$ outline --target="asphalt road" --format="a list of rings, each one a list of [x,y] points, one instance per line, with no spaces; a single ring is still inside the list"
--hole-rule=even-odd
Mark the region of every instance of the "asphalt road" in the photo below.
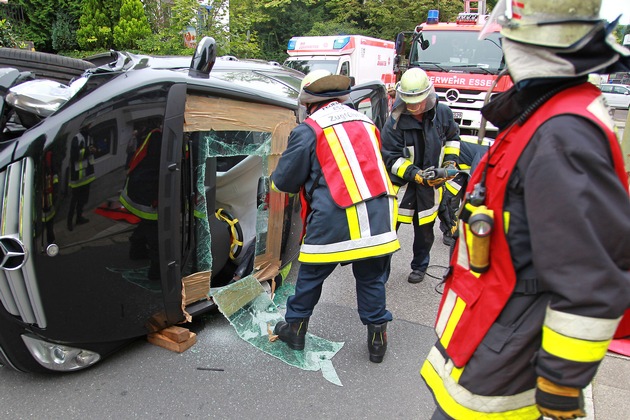
[[[6,368],[0,369],[0,419],[41,418],[96,419],[214,418],[219,419],[329,419],[337,417],[351,419],[427,419],[434,410],[434,403],[419,374],[421,364],[434,340],[432,326],[440,297],[434,289],[438,281],[429,277],[422,283],[414,285],[407,282],[412,234],[410,226],[402,226],[400,232],[403,249],[394,255],[390,280],[387,286],[389,307],[395,317],[389,328],[389,349],[382,364],[369,363],[366,345],[367,334],[357,315],[354,281],[349,267],[340,267],[325,283],[323,296],[311,320],[309,332],[330,340],[346,342],[331,361],[343,386],[334,385],[317,372],[300,370],[260,351],[240,338],[221,314],[206,316],[189,327],[198,334],[198,342],[184,353],[178,354],[140,340],[88,370],[62,375],[38,375],[18,373]],[[446,265],[447,248],[436,240],[429,273],[440,277]],[[201,367],[221,370],[197,370]]]

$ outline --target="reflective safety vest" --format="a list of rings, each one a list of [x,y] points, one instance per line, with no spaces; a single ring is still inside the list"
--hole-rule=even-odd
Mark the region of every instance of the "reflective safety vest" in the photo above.
[[[380,137],[374,124],[364,115],[336,102],[334,102],[318,111],[304,121],[315,131],[317,137],[316,150],[317,157],[322,169],[323,176],[337,205],[343,209],[386,193],[394,195],[393,188],[385,169],[380,152]]]
[[[77,188],[89,184],[95,180],[94,167],[94,154],[89,150],[88,139],[83,134],[77,133],[71,146],[71,161],[69,185],[72,188]]]
[[[496,227],[491,234],[490,268],[486,273],[478,274],[470,270],[467,247],[471,244],[470,236],[460,221],[460,237],[453,255],[453,271],[447,279],[436,325],[436,331],[441,343],[456,366],[461,367],[465,365],[504,307],[515,287],[516,276],[504,229]],[[492,152],[485,155],[469,183],[468,192],[472,192],[472,188],[481,178],[489,154],[492,160],[487,168],[486,187],[486,206],[494,212],[494,226],[504,227],[503,205],[507,184],[519,158],[533,135],[542,124],[553,117],[564,114],[577,114],[597,123],[607,135],[611,147],[615,170],[621,182],[628,188],[619,144],[614,132],[601,121],[599,116],[594,114],[589,106],[599,99],[599,90],[587,84],[564,90],[545,103],[521,126],[513,126],[503,137],[499,137],[492,148]]]
[[[395,217],[397,205],[393,188],[380,153],[380,134],[372,122],[363,114],[335,101],[313,113],[305,122],[314,132],[316,137],[315,150],[325,183],[332,199],[314,193],[319,181],[315,180],[310,191],[301,190],[303,220],[306,226],[309,215],[311,200],[327,200],[318,203],[328,208],[330,213],[320,213],[334,218],[342,212],[347,226],[331,227],[325,231],[318,231],[309,236],[308,226],[300,251],[299,262],[314,264],[338,263],[389,255],[400,248],[395,229]],[[338,233],[348,231],[347,235]]]
[[[43,183],[42,206],[42,221],[47,222],[53,219],[56,213],[55,204],[55,188],[59,181],[58,175],[54,171],[52,160],[52,152],[48,151],[45,155],[43,169]]]
[[[607,112],[597,101],[601,101],[599,89],[586,83],[562,91],[540,106],[522,126],[515,125],[497,138],[489,153],[485,155],[466,189],[470,193],[483,174],[482,168],[487,170],[485,206],[494,211],[494,227],[490,239],[490,263],[488,271],[479,274],[470,269],[468,249],[471,245],[470,235],[464,222],[460,220],[460,238],[454,251],[451,263],[453,270],[447,278],[435,328],[441,345],[446,350],[444,355],[436,346],[430,352],[421,370],[422,376],[431,389],[442,408],[457,418],[512,418],[535,419],[541,416],[535,404],[535,389],[527,390],[516,395],[494,396],[476,395],[457,383],[466,365],[511,297],[516,284],[516,275],[504,228],[505,224],[503,207],[507,186],[518,160],[534,134],[543,123],[558,115],[577,115],[582,116],[597,124],[606,134],[612,153],[614,169],[623,185],[628,188],[619,143],[614,133],[600,118],[599,112]],[[548,308],[545,323],[561,324],[566,315]],[[618,320],[606,320],[592,319],[591,324],[602,325],[602,330],[614,325]],[[489,158],[491,163],[486,168],[485,164]]]
[[[158,127],[149,132],[140,146],[136,151],[129,165],[125,186],[119,198],[124,207],[134,215],[142,219],[149,220],[158,220],[158,196],[159,176],[160,148],[162,132]]]

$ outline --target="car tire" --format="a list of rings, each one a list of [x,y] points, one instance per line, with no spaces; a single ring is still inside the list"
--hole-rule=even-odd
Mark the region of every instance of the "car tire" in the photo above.
[[[84,60],[67,57],[54,54],[9,48],[0,48],[0,67],[10,67],[15,68],[20,71],[28,71],[34,74],[38,78],[51,79],[66,84],[83,73],[86,69],[96,67],[93,63]]]

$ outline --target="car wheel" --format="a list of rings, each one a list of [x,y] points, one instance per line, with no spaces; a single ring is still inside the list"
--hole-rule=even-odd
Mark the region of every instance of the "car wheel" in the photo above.
[[[84,60],[61,56],[54,54],[9,48],[0,48],[0,67],[10,67],[15,68],[20,71],[27,71],[31,72],[38,78],[51,79],[66,84],[83,73],[86,69],[96,67],[93,63]]]

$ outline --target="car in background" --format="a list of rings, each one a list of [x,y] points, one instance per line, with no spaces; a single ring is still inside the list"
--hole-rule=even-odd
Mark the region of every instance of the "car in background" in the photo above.
[[[607,103],[610,107],[628,110],[630,107],[630,85],[616,84],[601,84],[600,88],[605,99]]]
[[[0,364],[24,372],[65,372],[87,368],[132,341],[216,308],[210,292],[251,274],[262,282],[280,281],[285,268],[298,256],[302,230],[299,197],[270,191],[268,179],[287,143],[290,131],[305,114],[297,99],[303,74],[281,66],[258,61],[217,59],[214,39],[203,38],[192,57],[155,57],[119,52],[101,58],[103,63],[50,60],[43,70],[40,56],[17,58],[12,50],[4,53],[14,59],[0,66]],[[382,82],[354,87],[348,104],[356,108],[369,102],[371,117],[382,127],[387,111],[387,93]],[[58,79],[41,78],[44,70]],[[82,67],[88,67],[77,77],[71,75]]]

